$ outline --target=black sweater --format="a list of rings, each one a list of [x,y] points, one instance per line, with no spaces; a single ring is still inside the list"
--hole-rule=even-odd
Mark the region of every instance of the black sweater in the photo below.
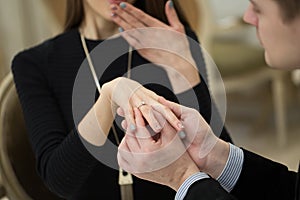
[[[76,130],[72,110],[72,94],[74,82],[79,68],[85,57],[78,30],[71,30],[30,49],[19,53],[13,60],[12,69],[17,90],[23,110],[30,140],[37,160],[37,171],[50,190],[59,196],[69,199],[120,199],[120,191],[118,183],[118,171],[110,168],[95,159],[86,149]],[[142,180],[134,177],[134,195],[136,200],[159,199],[165,200],[174,198],[175,193],[169,188]],[[196,93],[201,113],[206,120],[210,121],[212,107],[209,93],[206,85],[203,81],[190,91],[177,95],[178,99],[187,96],[192,92]],[[100,79],[101,84],[123,75],[126,71],[127,65],[127,55],[123,55],[109,66]],[[147,87],[168,99],[176,101],[177,99],[171,91],[157,84],[148,84]],[[203,80],[207,78],[203,58],[199,47],[194,46],[193,52]],[[165,80],[165,85],[170,85],[167,75],[164,70],[156,66],[150,66],[149,70],[154,73],[154,80]],[[134,51],[133,58],[133,67],[143,64],[148,62]],[[128,49],[128,45],[121,37],[110,41],[124,44],[117,48]],[[95,48],[101,41],[86,40],[89,50]],[[224,127],[221,138],[231,141]],[[187,31],[188,36],[197,39],[193,32]],[[121,130],[117,129],[120,138],[124,134]],[[111,132],[108,138],[115,143]],[[93,84],[92,75],[87,81]],[[96,60],[95,67],[100,67]],[[115,163],[117,158],[112,158]],[[186,105],[191,106],[187,101]]]

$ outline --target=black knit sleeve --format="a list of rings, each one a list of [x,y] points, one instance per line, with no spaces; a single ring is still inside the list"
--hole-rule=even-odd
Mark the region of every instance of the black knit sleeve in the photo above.
[[[68,131],[66,127],[56,99],[53,94],[48,84],[46,74],[39,67],[47,64],[47,51],[50,47],[45,44],[18,54],[14,59],[12,65],[12,70],[16,87],[22,107],[30,141],[37,160],[37,169],[39,174],[51,191],[62,197],[69,198],[74,192],[80,188],[88,176],[96,161],[87,151],[81,141],[76,130]]]
[[[295,195],[296,181],[297,173],[289,171],[287,167],[281,164],[272,161],[262,157],[258,155],[243,149],[244,155],[244,161],[242,171],[238,181],[236,185],[231,193],[239,199],[249,200],[255,199],[260,200],[283,200],[281,199],[290,200],[294,200]]]

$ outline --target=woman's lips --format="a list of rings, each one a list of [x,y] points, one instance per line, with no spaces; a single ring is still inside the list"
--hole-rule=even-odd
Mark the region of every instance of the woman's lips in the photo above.
[[[110,4],[117,4],[117,5],[121,3],[122,2],[126,2],[126,0],[108,0]]]

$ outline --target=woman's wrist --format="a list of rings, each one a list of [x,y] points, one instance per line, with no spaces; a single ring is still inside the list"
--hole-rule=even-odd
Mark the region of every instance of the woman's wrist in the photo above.
[[[114,82],[115,79],[111,81],[104,84],[103,85],[101,89],[101,93],[100,96],[102,95],[102,97],[105,97],[108,101],[112,101],[112,94]]]
[[[113,121],[113,113],[111,109],[111,105],[109,100],[108,100],[105,96],[101,95],[100,96],[94,105],[84,117],[81,121],[78,126],[78,131],[79,133],[85,140],[93,145],[98,146],[102,146],[105,142],[110,129],[111,125]]]
[[[102,86],[101,93],[99,97],[93,106],[78,125],[78,130],[81,136],[90,143],[97,146],[102,146],[105,142],[113,121],[117,106],[112,99],[112,92],[115,86],[116,81],[115,79],[107,83]]]
[[[118,106],[113,97],[113,93],[117,84],[121,81],[122,77],[117,77],[119,78],[116,78],[104,84],[102,87],[100,97],[102,94],[102,97],[106,99],[110,104],[110,107],[113,108],[117,108],[117,106]]]
[[[171,67],[166,68],[166,71],[168,75],[174,90],[175,94],[181,93],[187,90],[192,88],[198,84],[199,84],[201,80],[197,68],[195,67],[195,63],[192,59],[186,60],[182,58],[180,58],[175,61],[171,69]]]

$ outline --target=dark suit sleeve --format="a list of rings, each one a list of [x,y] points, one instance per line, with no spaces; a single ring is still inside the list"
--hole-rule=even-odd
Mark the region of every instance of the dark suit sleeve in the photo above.
[[[237,200],[236,198],[223,189],[217,181],[211,178],[207,179],[203,179],[198,181],[191,185],[184,199],[185,200]]]
[[[297,173],[289,171],[287,167],[281,164],[272,161],[267,159],[248,151],[243,149],[244,155],[244,159],[243,168],[239,179],[235,187],[231,193],[233,195],[239,199],[248,200],[258,199],[269,200],[295,200],[296,182]]]

